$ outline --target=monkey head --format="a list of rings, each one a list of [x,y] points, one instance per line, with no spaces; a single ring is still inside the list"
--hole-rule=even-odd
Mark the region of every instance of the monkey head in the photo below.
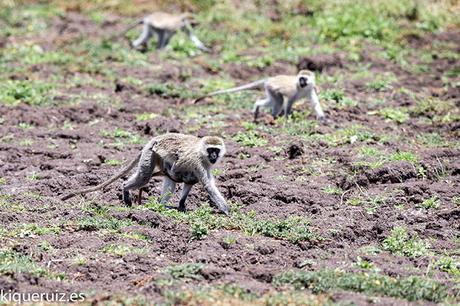
[[[308,88],[306,87],[313,88],[315,84],[315,77],[314,73],[308,70],[300,70],[297,76],[298,78],[298,86],[303,89]]]
[[[226,152],[225,145],[223,141],[220,137],[212,136],[206,136],[201,139],[201,144],[200,148],[201,154],[204,160],[211,165],[214,165],[220,162]]]

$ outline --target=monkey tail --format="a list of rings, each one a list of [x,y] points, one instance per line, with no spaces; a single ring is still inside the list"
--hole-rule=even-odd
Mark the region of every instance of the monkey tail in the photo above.
[[[138,162],[141,156],[140,152],[135,159],[134,159],[126,166],[116,174],[106,181],[96,186],[72,192],[68,194],[61,197],[60,196],[60,200],[64,201],[73,197],[80,194],[84,194],[96,191],[101,189],[109,185],[124,175],[132,169]]]
[[[205,98],[221,94],[228,93],[232,93],[241,91],[249,89],[253,89],[261,87],[267,80],[268,79],[263,79],[257,81],[240,86],[228,89],[221,90],[209,93],[209,94],[200,97],[194,100],[194,105]]]
[[[122,36],[123,36],[129,31],[140,24],[142,24],[144,21],[145,20],[141,19],[131,24],[124,30],[120,33],[115,34],[109,37],[108,40],[113,40]]]

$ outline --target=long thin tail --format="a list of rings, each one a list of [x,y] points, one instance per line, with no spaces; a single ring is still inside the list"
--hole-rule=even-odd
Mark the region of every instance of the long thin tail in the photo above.
[[[141,156],[140,152],[134,160],[133,160],[126,166],[116,174],[106,181],[96,186],[88,188],[75,191],[61,197],[60,196],[60,200],[64,201],[77,195],[84,194],[96,191],[101,189],[109,185],[127,173],[138,163]]]
[[[228,89],[221,90],[210,93],[204,96],[198,98],[194,100],[194,103],[196,103],[203,99],[207,97],[218,95],[218,94],[231,93],[242,91],[248,89],[252,89],[261,87],[266,81],[266,79],[262,79],[257,81],[240,86]]]
[[[115,34],[109,37],[108,40],[113,40],[122,36],[123,36],[129,31],[140,24],[141,24],[145,21],[142,19],[139,20],[131,24],[124,30],[120,33]]]

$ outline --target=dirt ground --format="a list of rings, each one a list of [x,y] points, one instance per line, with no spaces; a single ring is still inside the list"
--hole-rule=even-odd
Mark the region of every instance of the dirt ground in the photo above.
[[[375,46],[370,45],[361,55],[361,61],[367,63],[371,75],[376,76],[391,72],[397,80],[393,87],[376,93],[368,88],[365,81],[348,76],[356,72],[354,65],[343,55],[306,57],[297,63],[277,62],[262,69],[231,63],[223,67],[238,85],[253,80],[255,76],[295,72],[301,68],[315,69],[322,76],[344,74],[344,92],[359,104],[344,109],[328,101],[324,104],[328,118],[326,124],[317,124],[307,103],[295,105],[310,122],[303,136],[293,135],[280,123],[265,113],[256,128],[267,144],[254,147],[246,146],[234,139],[252,119],[250,107],[256,95],[244,96],[246,108],[229,107],[221,100],[208,99],[196,106],[190,106],[191,99],[147,92],[126,81],[127,75],[145,82],[166,83],[198,92],[198,85],[193,79],[214,74],[201,56],[191,58],[191,67],[184,67],[172,60],[163,61],[161,54],[151,49],[148,55],[151,66],[130,68],[108,58],[106,63],[114,72],[115,78],[94,77],[97,83],[83,82],[78,86],[67,86],[72,78],[94,76],[87,72],[70,71],[60,79],[54,106],[35,106],[22,103],[13,106],[1,104],[0,177],[5,180],[1,186],[0,225],[6,233],[0,241],[16,253],[27,256],[52,273],[65,275],[63,280],[24,273],[0,274],[0,287],[20,291],[40,291],[88,292],[95,300],[115,299],[119,295],[130,296],[143,295],[156,302],[165,302],[165,289],[157,280],[165,277],[165,268],[175,264],[200,263],[205,265],[198,277],[181,282],[175,290],[232,283],[252,293],[262,294],[276,290],[272,280],[277,274],[294,269],[317,271],[325,268],[358,271],[357,260],[368,260],[384,274],[394,277],[422,276],[432,278],[446,285],[451,295],[458,289],[447,273],[434,267],[429,256],[397,256],[380,246],[394,227],[404,226],[411,235],[415,235],[429,243],[429,253],[460,256],[460,179],[459,120],[429,121],[433,116],[430,109],[399,123],[376,115],[373,102],[376,95],[390,108],[412,108],[417,100],[397,88],[402,88],[453,104],[455,113],[460,105],[460,88],[445,86],[441,77],[444,71],[460,64],[435,55],[427,67],[428,73],[416,76],[390,61],[379,57]],[[228,152],[216,176],[217,184],[224,197],[233,203],[240,203],[243,214],[254,211],[259,219],[285,219],[295,215],[310,219],[310,230],[321,238],[296,242],[229,229],[210,230],[203,239],[195,239],[189,225],[142,205],[126,208],[121,203],[121,179],[103,191],[61,202],[58,197],[70,190],[98,184],[114,174],[123,163],[132,159],[149,138],[167,132],[192,133],[199,136],[215,134],[225,137]],[[90,33],[95,41],[105,32],[122,28],[119,17],[97,29],[86,16],[73,12],[64,21],[54,17],[49,28],[33,39],[46,51],[51,51],[71,40],[80,32]],[[386,160],[375,168],[357,163],[365,159],[359,153],[363,144],[389,155],[410,151],[418,160]],[[453,52],[460,52],[460,32],[450,31],[410,42],[414,48],[434,41],[450,43]],[[9,80],[49,79],[55,73],[53,65],[37,64],[29,68],[30,74],[9,74]],[[332,290],[325,295],[333,301],[366,304],[373,302],[365,294],[343,290]],[[125,223],[115,231],[103,230],[98,226],[82,226],[85,220],[98,217],[104,210],[104,218]],[[199,186],[193,189],[187,203],[187,211],[192,212],[209,199]],[[439,134],[445,143],[436,147],[419,143],[420,135]],[[160,194],[161,182],[155,178],[147,188],[148,196],[154,199]],[[109,245],[125,246],[129,250],[144,250],[117,254],[102,251]],[[441,203],[438,209],[421,209],[420,205],[434,196]],[[380,304],[403,304],[409,302],[389,297],[379,297]],[[319,93],[334,88],[334,80],[325,80]],[[80,103],[68,103],[76,94],[86,94]],[[206,109],[206,113],[185,116],[196,107]],[[138,120],[137,114],[155,114],[146,120]],[[37,233],[30,225],[49,230]],[[230,235],[235,242],[230,244],[222,243]],[[371,247],[380,248],[379,252],[364,252]],[[99,96],[108,97],[106,102],[100,103]],[[6,45],[17,39],[8,36]],[[411,65],[418,65],[418,59],[413,57]],[[344,132],[356,127],[354,134]],[[183,79],[184,74],[192,75],[191,79]],[[176,205],[178,194],[171,201]],[[216,52],[207,56],[217,58]]]

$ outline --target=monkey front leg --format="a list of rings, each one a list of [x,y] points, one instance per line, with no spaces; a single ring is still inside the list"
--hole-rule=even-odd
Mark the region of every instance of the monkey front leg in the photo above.
[[[211,200],[221,211],[227,215],[229,215],[229,207],[226,202],[226,201],[221,194],[217,188],[215,184],[214,179],[211,173],[209,171],[208,173],[202,176],[201,177],[201,184],[202,182],[204,188],[210,196]]]
[[[186,33],[187,33],[189,37],[196,47],[202,51],[206,52],[210,52],[211,50],[204,45],[198,38],[198,37],[193,34],[192,28],[189,23],[186,23],[185,27],[183,28]]]
[[[316,114],[317,119],[320,121],[324,121],[325,119],[326,118],[324,113],[319,102],[319,99],[315,89],[313,88],[314,89],[310,90],[310,102],[314,109]]]

